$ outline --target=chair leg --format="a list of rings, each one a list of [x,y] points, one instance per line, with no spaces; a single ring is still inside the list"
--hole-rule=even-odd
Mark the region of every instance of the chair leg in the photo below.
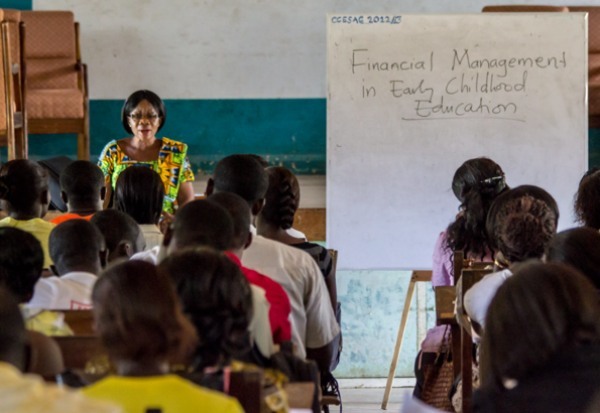
[[[391,363],[381,406],[381,410],[386,410],[395,374],[396,366],[400,350],[402,346],[404,333],[407,322],[415,286],[416,280],[415,275],[413,271],[408,287],[401,319]]]
[[[83,160],[90,160],[90,149],[89,136],[87,132],[77,134],[77,139],[78,141],[77,146],[78,150],[77,155],[78,159]]]

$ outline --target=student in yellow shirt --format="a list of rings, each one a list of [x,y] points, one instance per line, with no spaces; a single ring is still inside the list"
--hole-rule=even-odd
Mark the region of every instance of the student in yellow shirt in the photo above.
[[[48,250],[48,243],[49,235],[55,225],[41,218],[46,215],[50,199],[48,189],[48,178],[46,170],[36,162],[24,159],[17,159],[5,163],[0,170],[0,199],[2,203],[2,208],[8,212],[8,216],[0,221],[0,226],[6,226],[18,228],[32,234],[40,241],[44,254],[44,268],[49,268],[52,263]]]
[[[117,374],[99,381],[83,390],[88,396],[114,402],[122,406],[126,413],[137,413],[156,409],[164,413],[195,413],[199,412],[228,413],[239,413],[243,411],[236,400],[224,395],[195,385],[177,376],[168,374],[170,360],[182,360],[193,351],[196,344],[194,328],[181,312],[174,290],[167,278],[158,274],[154,265],[142,261],[132,260],[110,267],[99,277],[92,294],[94,317],[98,332],[111,360],[115,366]]]

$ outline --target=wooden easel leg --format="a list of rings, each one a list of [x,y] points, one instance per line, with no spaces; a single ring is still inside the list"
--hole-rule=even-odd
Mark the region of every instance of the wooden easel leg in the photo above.
[[[404,306],[398,331],[396,342],[388,376],[381,408],[386,410],[396,369],[397,361],[402,346],[404,333],[409,313],[416,282],[416,279],[413,272],[411,277],[405,300]]]

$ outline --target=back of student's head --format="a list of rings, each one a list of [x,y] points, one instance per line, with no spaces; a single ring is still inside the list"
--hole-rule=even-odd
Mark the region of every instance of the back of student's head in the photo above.
[[[49,237],[49,253],[60,275],[72,271],[87,271],[97,273],[101,268],[101,257],[100,253],[105,250],[105,245],[104,238],[97,226],[85,220],[79,219],[75,219],[61,223],[52,230]]]
[[[253,156],[249,155],[236,154],[228,156],[219,161],[216,166],[213,174],[214,188],[215,192],[232,192],[240,196],[247,201],[250,205],[263,198],[268,186],[268,179],[265,171],[263,167]]]
[[[456,220],[447,228],[448,247],[454,250],[461,250],[472,255],[485,255],[491,247],[485,231],[485,221],[487,213],[494,199],[507,189],[504,173],[500,166],[490,159],[482,157],[467,160],[456,170],[452,182],[452,189],[456,197],[460,202],[460,213]]]
[[[482,385],[502,388],[502,380],[509,378],[519,380],[547,363],[552,363],[552,359],[556,354],[571,352],[573,347],[583,343],[600,341],[600,309],[597,291],[588,279],[571,267],[556,263],[528,262],[517,267],[513,276],[509,278],[498,290],[490,305],[486,318],[486,329],[483,339],[481,353],[481,369]]]
[[[167,277],[159,275],[155,266],[141,260],[130,260],[111,266],[101,274],[93,289],[92,297],[95,322],[98,333],[107,351],[112,359],[118,361],[149,362],[164,361],[184,350],[191,350],[193,328],[182,314],[173,288]]]
[[[545,257],[548,262],[557,262],[567,264],[578,270],[589,279],[595,285],[596,289],[600,290],[600,234],[597,230],[586,227],[576,228],[563,231],[555,235],[547,246],[545,253]]]
[[[600,168],[594,167],[587,171],[581,179],[579,185],[578,190],[575,196],[575,202],[574,204],[575,214],[579,222],[586,226],[591,227],[596,229],[600,229]]]
[[[138,224],[157,224],[160,218],[163,206],[164,188],[160,175],[150,168],[140,166],[125,169],[118,177],[115,189],[114,202],[114,208],[126,213],[135,219]]]
[[[205,246],[213,248],[220,251],[224,251],[231,248],[234,236],[234,229],[232,220],[228,212],[223,208],[215,203],[204,200],[195,200],[184,205],[176,214],[172,227],[172,237],[168,247],[170,252],[186,247],[198,247]]]
[[[250,343],[248,333],[248,325],[252,316],[252,300],[250,286],[238,267],[223,254],[208,248],[186,249],[170,256],[160,264],[159,271],[168,275],[174,284],[185,313],[195,326],[200,339],[196,355],[198,368],[226,364],[233,358],[240,357],[250,351]]]
[[[0,288],[0,361],[11,364],[20,370],[24,370],[26,365],[26,360],[25,349],[27,338],[24,322],[16,298],[7,290],[1,287]]]
[[[42,201],[42,196],[48,192],[48,176],[46,170],[38,163],[30,160],[22,159],[16,160],[12,160],[3,165],[0,171],[0,200],[5,201],[6,209],[10,212],[28,212],[39,203],[47,203],[46,200]]]
[[[236,194],[229,192],[221,192],[211,195],[208,199],[208,201],[215,203],[225,209],[229,214],[232,221],[234,234],[231,248],[241,248],[246,245],[250,231],[251,219],[251,214],[250,209],[246,201]]]
[[[132,217],[120,211],[112,209],[107,209],[95,213],[90,222],[98,228],[104,237],[106,247],[108,251],[108,260],[109,262],[119,258],[127,257],[144,249],[144,239],[139,226]]]
[[[547,245],[556,232],[558,220],[558,208],[555,200],[547,191],[535,186],[520,186],[509,191],[497,198],[489,212],[487,220],[486,227],[495,248],[502,253],[505,259],[512,263],[524,261],[531,258],[541,258]]]
[[[265,204],[260,213],[261,218],[277,228],[288,229],[292,227],[295,213],[298,208],[300,200],[300,193],[298,181],[294,174],[284,167],[271,167],[266,170],[269,178],[269,185],[265,197]]]
[[[29,300],[33,294],[35,284],[39,279],[43,270],[44,256],[40,242],[30,233],[11,227],[0,227],[0,285],[6,288],[21,302],[25,302]]]
[[[102,172],[98,166],[90,161],[82,160],[77,160],[70,163],[60,174],[60,185],[61,189],[67,196],[69,203],[82,204],[88,204],[99,203],[101,200],[102,190],[104,186],[104,177]]]

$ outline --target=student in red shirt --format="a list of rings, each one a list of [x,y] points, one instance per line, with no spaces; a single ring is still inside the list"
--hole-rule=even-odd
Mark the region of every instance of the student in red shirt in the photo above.
[[[232,219],[234,228],[234,236],[226,254],[241,270],[250,283],[264,289],[270,305],[269,317],[273,336],[274,343],[281,344],[291,341],[291,328],[289,317],[291,310],[290,300],[282,286],[268,277],[252,269],[243,266],[241,260],[244,250],[252,243],[252,235],[250,231],[251,213],[249,206],[240,196],[227,192],[220,192],[210,196],[207,200],[221,206],[229,213]]]

